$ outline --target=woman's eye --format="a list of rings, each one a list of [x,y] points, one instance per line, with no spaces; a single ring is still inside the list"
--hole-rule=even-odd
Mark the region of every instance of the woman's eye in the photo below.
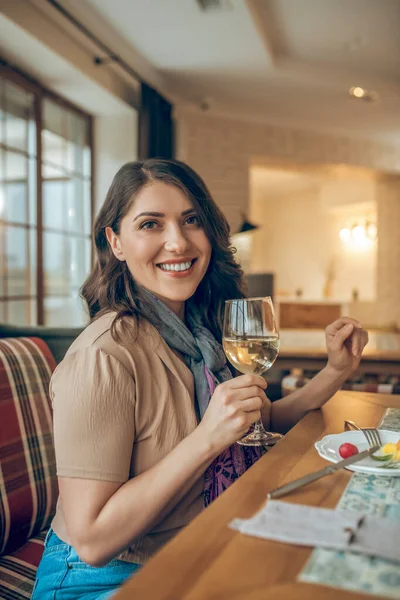
[[[153,229],[158,225],[156,221],[149,221],[142,223],[139,228],[140,229],[152,230]]]
[[[196,215],[192,215],[188,217],[185,222],[189,225],[198,225],[199,223],[198,217]]]

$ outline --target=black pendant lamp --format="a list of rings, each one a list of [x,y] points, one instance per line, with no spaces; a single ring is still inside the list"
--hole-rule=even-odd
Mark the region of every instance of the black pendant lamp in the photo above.
[[[254,224],[247,220],[246,216],[242,213],[242,222],[239,229],[238,229],[237,233],[242,233],[251,231],[255,230],[259,228],[259,226]]]

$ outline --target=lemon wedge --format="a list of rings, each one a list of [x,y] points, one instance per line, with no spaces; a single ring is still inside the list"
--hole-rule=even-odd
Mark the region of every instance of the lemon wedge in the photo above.
[[[392,443],[386,443],[382,448],[381,450],[384,455],[390,454],[394,454],[396,452],[397,448],[396,449],[396,444]]]

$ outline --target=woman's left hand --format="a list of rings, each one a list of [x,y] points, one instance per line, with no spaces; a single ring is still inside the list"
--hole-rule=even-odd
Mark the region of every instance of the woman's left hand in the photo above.
[[[368,342],[368,333],[357,320],[348,317],[344,317],[335,321],[328,326],[325,331],[327,351],[328,353],[328,365],[337,371],[339,375],[347,376],[357,369],[359,365],[362,353],[364,348]]]

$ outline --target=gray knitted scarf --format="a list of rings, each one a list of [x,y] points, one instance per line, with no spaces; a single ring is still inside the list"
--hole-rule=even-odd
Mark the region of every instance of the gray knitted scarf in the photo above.
[[[207,408],[210,398],[210,390],[206,375],[206,369],[216,385],[233,377],[227,365],[225,355],[221,346],[211,333],[202,323],[200,313],[191,300],[186,303],[185,323],[177,316],[160,300],[145,288],[141,288],[141,294],[145,301],[140,304],[140,311],[157,329],[167,344],[169,346],[183,355],[185,363],[193,374],[195,387],[195,396],[199,415],[201,419]]]

